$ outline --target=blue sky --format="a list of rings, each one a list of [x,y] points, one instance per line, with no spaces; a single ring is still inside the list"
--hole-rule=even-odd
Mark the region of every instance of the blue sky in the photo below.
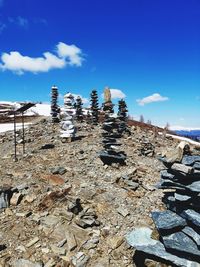
[[[112,91],[115,103],[121,95],[125,94],[130,114],[137,118],[142,113],[145,120],[149,119],[157,125],[165,125],[167,121],[172,125],[178,125],[194,127],[200,127],[200,74],[200,0],[194,0],[78,0],[62,0],[52,1],[30,0],[0,0],[0,100],[27,100],[48,102],[51,86],[55,84],[62,95],[68,91],[88,98],[92,89],[97,89],[100,97],[105,86],[120,91]]]

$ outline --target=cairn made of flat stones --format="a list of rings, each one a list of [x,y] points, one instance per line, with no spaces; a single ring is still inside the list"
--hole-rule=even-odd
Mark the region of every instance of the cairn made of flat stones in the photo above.
[[[64,97],[64,111],[62,116],[62,120],[60,125],[61,127],[61,133],[60,137],[63,139],[67,139],[68,141],[72,141],[72,140],[75,136],[76,132],[76,128],[74,125],[73,120],[75,111],[74,110],[74,97],[71,93],[67,93]]]
[[[119,125],[119,131],[121,134],[126,132],[130,134],[130,132],[127,128],[127,112],[128,112],[126,103],[124,99],[120,99],[122,100],[119,100],[118,105],[118,119],[120,120]]]
[[[92,123],[93,125],[97,125],[99,120],[99,110],[98,97],[97,92],[96,90],[92,90],[90,97],[91,97],[90,101],[91,103],[91,107]]]
[[[59,118],[59,109],[57,101],[58,101],[58,88],[55,86],[54,85],[51,89],[51,110],[52,122],[55,123],[56,123],[60,121]]]
[[[112,165],[112,163],[117,163],[121,165],[125,165],[126,155],[123,151],[118,150],[121,145],[121,144],[117,142],[117,139],[121,137],[121,135],[118,131],[119,126],[115,117],[113,113],[113,105],[111,101],[108,96],[110,95],[108,91],[110,89],[106,88],[104,92],[104,97],[106,101],[104,107],[105,117],[103,125],[103,132],[102,134],[103,138],[102,142],[103,144],[104,150],[100,152],[99,156],[103,163],[107,165]]]
[[[135,230],[127,236],[128,243],[136,248],[135,262],[141,264],[141,258],[151,259],[172,265],[173,266],[196,267],[200,267],[200,155],[191,155],[185,150],[181,158],[178,160],[173,161],[163,157],[161,159],[166,167],[167,168],[161,171],[161,178],[159,182],[156,186],[160,189],[164,189],[163,201],[167,209],[164,211],[153,211],[151,215],[157,230],[158,234],[153,234],[158,237],[152,240],[152,233],[150,229],[139,229]],[[178,159],[178,152],[180,157],[180,151],[174,152],[175,158]],[[138,241],[137,236],[141,236]]]

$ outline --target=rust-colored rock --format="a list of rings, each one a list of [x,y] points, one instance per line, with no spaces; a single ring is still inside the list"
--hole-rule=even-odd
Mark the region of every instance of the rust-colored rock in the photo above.
[[[48,182],[53,185],[63,185],[65,182],[63,178],[59,175],[55,175],[51,174],[53,175],[44,175],[43,174],[42,179],[47,181]]]

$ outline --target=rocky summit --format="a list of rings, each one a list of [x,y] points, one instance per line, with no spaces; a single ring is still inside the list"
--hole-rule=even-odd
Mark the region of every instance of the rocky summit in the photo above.
[[[163,151],[171,149],[174,153],[178,143],[161,135],[157,135],[152,131],[133,126],[129,129],[131,134],[120,137],[121,150],[126,153],[126,163],[122,165],[117,163],[107,165],[99,158],[99,153],[102,149],[102,125],[90,125],[84,122],[76,122],[77,134],[72,142],[63,143],[60,137],[60,126],[52,123],[50,119],[42,119],[25,130],[26,147],[23,155],[23,145],[20,141],[22,137],[21,129],[17,133],[17,161],[14,160],[13,134],[8,132],[0,135],[1,158],[0,165],[0,267],[7,267],[67,267],[123,267],[140,266],[140,258],[134,256],[138,251],[145,255],[144,266],[164,266],[199,263],[199,249],[200,243],[199,230],[199,189],[192,184],[198,183],[199,171],[199,161],[198,151],[194,150],[195,158],[185,154],[181,162],[170,163],[170,167],[165,167],[158,158],[163,156]],[[140,229],[139,236],[136,243],[130,241],[135,235],[127,237],[133,229]],[[174,192],[163,196],[164,188],[173,188]],[[157,189],[154,185],[158,184],[161,169],[161,180]],[[148,238],[147,246],[142,246]],[[152,236],[143,238],[143,234]],[[162,237],[162,242],[157,240]]]

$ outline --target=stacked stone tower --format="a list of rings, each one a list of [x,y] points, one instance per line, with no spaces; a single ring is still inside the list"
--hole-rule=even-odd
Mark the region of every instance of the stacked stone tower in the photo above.
[[[92,119],[92,123],[95,125],[97,125],[99,120],[99,112],[98,114],[99,110],[98,98],[97,91],[95,90],[93,90],[90,96],[91,96],[91,101],[90,99],[91,105]]]
[[[55,86],[54,85],[51,89],[51,108],[52,122],[55,123],[56,123],[60,121],[59,118],[59,108],[57,103],[58,99],[58,88]]]
[[[61,130],[62,128],[61,134],[61,138],[64,138],[69,139],[74,138],[76,133],[76,129],[73,122],[74,112],[74,98],[72,94],[71,93],[67,93],[64,97],[64,108],[63,119],[61,123]]]
[[[125,162],[126,157],[125,153],[119,150],[119,146],[122,145],[117,142],[117,138],[121,137],[121,136],[118,131],[119,126],[115,117],[114,118],[113,109],[113,105],[111,99],[111,95],[108,88],[106,88],[104,92],[104,97],[105,101],[103,107],[105,114],[105,119],[103,125],[103,134],[102,132],[103,139],[102,143],[103,143],[104,150],[100,152],[100,158],[103,162],[105,164],[110,165],[113,163],[118,163],[122,165],[126,163]]]
[[[128,113],[127,106],[125,100],[121,99],[118,103],[118,118],[120,122],[119,123],[119,129],[118,129],[120,134],[125,133],[123,132],[128,132],[130,133],[128,129],[127,128],[127,111]]]
[[[78,121],[82,121],[83,120],[83,116],[82,105],[83,105],[82,100],[80,96],[79,95],[76,99],[75,107],[76,109],[76,118]]]

